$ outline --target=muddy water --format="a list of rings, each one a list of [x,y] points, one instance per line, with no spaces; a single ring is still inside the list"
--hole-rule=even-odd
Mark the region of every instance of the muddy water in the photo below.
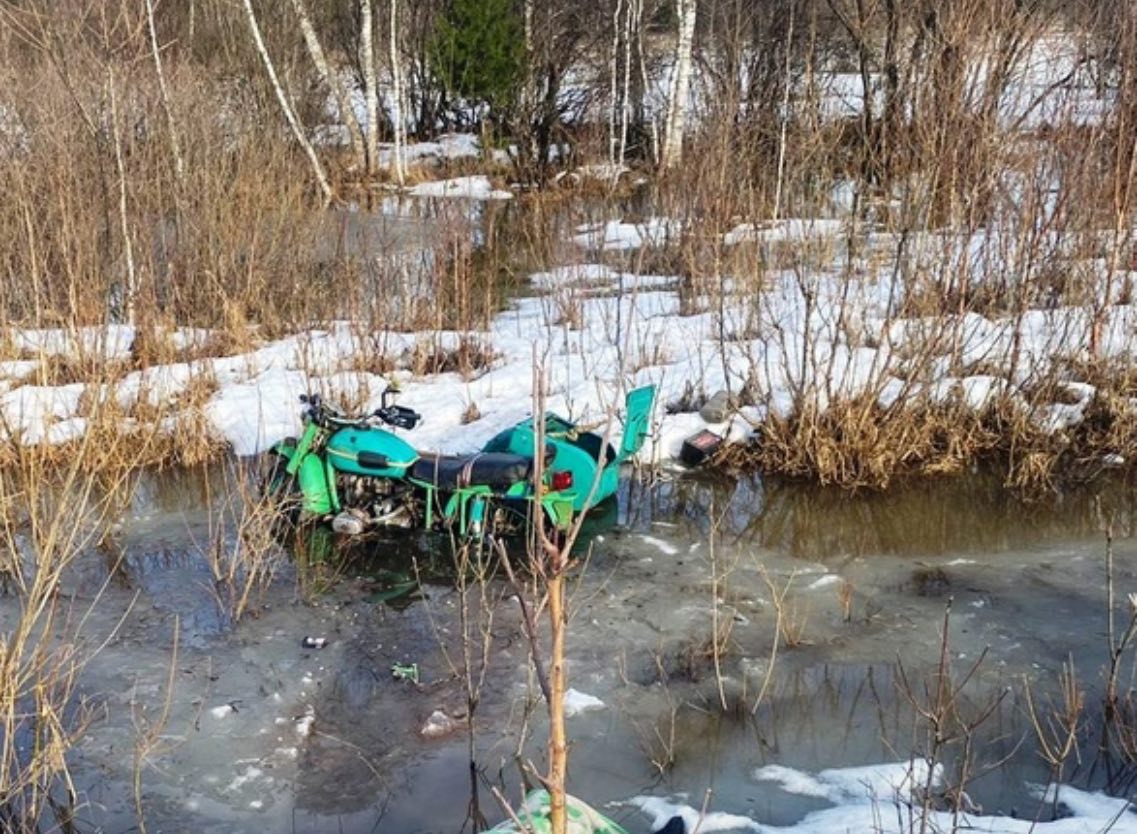
[[[1135,502],[1125,485],[1111,485],[1044,505],[1022,505],[979,476],[859,497],[754,480],[737,483],[664,476],[655,485],[630,487],[589,526],[587,558],[574,581],[569,643],[571,687],[604,703],[570,718],[572,792],[607,810],[633,833],[649,831],[648,817],[622,802],[636,795],[686,796],[691,804],[736,813],[766,824],[789,825],[824,801],[786,795],[751,777],[757,767],[774,763],[807,770],[895,761],[925,749],[926,737],[912,710],[942,653],[940,636],[949,604],[947,660],[958,677],[978,665],[959,701],[965,718],[996,708],[977,730],[977,765],[1008,761],[972,783],[970,797],[990,811],[1035,813],[1024,785],[1046,777],[1031,749],[1020,684],[1026,675],[1038,690],[1052,688],[1063,660],[1075,657],[1083,685],[1096,688],[1105,651],[1104,518],[1113,518],[1119,593],[1137,587],[1137,543],[1129,536]],[[469,829],[470,773],[466,730],[427,740],[420,732],[435,709],[468,724],[460,636],[464,598],[489,660],[473,719],[480,806],[491,822],[501,818],[488,787],[516,796],[522,783],[515,753],[541,766],[543,727],[534,699],[517,606],[499,577],[488,583],[485,602],[455,590],[446,541],[413,533],[346,550],[313,541],[281,557],[273,584],[237,625],[224,615],[226,590],[211,574],[204,556],[213,540],[234,541],[219,519],[229,477],[214,471],[144,479],[111,542],[82,561],[65,590],[77,614],[91,612],[82,632],[88,648],[106,644],[82,672],[81,690],[92,710],[90,728],[71,759],[85,826],[115,832],[135,826],[133,778],[137,769],[149,831],[455,832]],[[417,663],[419,684],[392,675],[394,663]],[[770,673],[772,639],[779,620],[784,634]],[[0,597],[0,618],[7,623],[16,601]],[[328,639],[322,650],[302,646],[305,635]],[[711,646],[717,629],[722,649],[717,671]]]

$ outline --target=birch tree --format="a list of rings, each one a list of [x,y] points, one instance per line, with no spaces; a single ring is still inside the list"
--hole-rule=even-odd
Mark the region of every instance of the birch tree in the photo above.
[[[159,86],[160,98],[168,130],[172,153],[174,157],[176,179],[179,190],[184,190],[185,167],[175,122],[159,46],[154,17],[154,6],[152,0],[145,0],[149,38],[151,47],[151,53]]]
[[[404,181],[403,154],[403,138],[402,101],[403,89],[401,69],[397,47],[397,0],[390,0],[389,51],[392,85],[392,123],[394,144],[391,165],[392,173],[397,183],[402,185]]]
[[[287,121],[297,141],[301,146],[309,160],[313,173],[326,200],[332,200],[334,195],[323,167],[311,143],[308,139],[280,82],[270,55],[267,51],[251,0],[242,0],[247,23],[253,39],[256,50],[264,65],[272,87]]]
[[[671,80],[662,151],[662,167],[666,169],[677,166],[682,158],[683,135],[685,131],[697,8],[697,0],[675,0],[676,13],[679,20],[679,31]]]
[[[363,133],[357,115],[339,75],[332,71],[303,0],[291,0],[292,7],[297,17],[307,50],[322,84],[334,96],[342,120],[347,130],[354,159],[358,168],[363,169],[366,165],[366,151],[364,146]]]
[[[367,173],[370,178],[378,173],[378,90],[374,48],[374,34],[372,5],[371,0],[360,0],[361,21],[360,46],[367,120],[366,146],[367,156]]]
[[[627,154],[629,127],[632,116],[633,43],[640,44],[643,9],[643,0],[616,0],[613,16],[612,54],[610,64],[610,90],[611,106],[609,122],[609,160],[618,169],[624,165]]]

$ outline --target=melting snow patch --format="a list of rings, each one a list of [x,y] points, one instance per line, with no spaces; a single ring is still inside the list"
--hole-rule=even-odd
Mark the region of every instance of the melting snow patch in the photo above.
[[[578,226],[578,234],[572,238],[577,245],[587,248],[611,251],[624,251],[637,249],[646,246],[658,246],[678,237],[682,230],[682,224],[674,219],[651,217],[640,223],[627,223],[619,221],[611,221],[598,226]]]
[[[797,834],[831,834],[835,832],[870,831],[886,834],[902,834],[908,830],[909,812],[920,814],[919,804],[910,802],[914,790],[926,783],[929,770],[924,762],[918,760],[883,765],[824,770],[814,775],[779,765],[764,766],[753,773],[756,780],[775,784],[786,793],[830,801],[833,807],[810,813],[793,825],[783,827],[759,826],[748,818],[738,818],[732,830],[776,831]],[[1000,816],[966,815],[962,828],[1004,834],[1067,834],[1071,832],[1095,832],[1108,830],[1117,834],[1137,834],[1137,819],[1130,813],[1132,806],[1125,800],[1063,786],[1051,787],[1032,786],[1032,793],[1041,801],[1052,803],[1056,797],[1070,813],[1068,817],[1050,822],[1035,823],[1028,814],[1022,819]],[[653,797],[638,797],[630,801],[661,824],[674,815],[682,816],[691,831],[699,812],[689,806]],[[954,830],[951,813],[930,812],[929,830]],[[939,765],[933,773],[932,784],[939,784],[942,774]],[[704,822],[699,831],[726,830],[718,826],[709,829]]]
[[[841,578],[835,574],[827,574],[814,581],[807,586],[807,590],[815,590],[829,586],[840,582]]]
[[[767,830],[748,817],[721,812],[714,812],[703,815],[696,809],[688,805],[676,803],[659,797],[645,796],[636,796],[627,802],[653,818],[651,825],[653,830],[662,827],[674,816],[682,818],[687,832],[698,831],[702,834],[730,831],[749,831],[762,832]]]
[[[513,195],[508,191],[494,189],[488,178],[480,175],[421,183],[409,189],[408,194],[417,197],[453,197],[480,200],[503,200],[512,199]]]
[[[295,725],[296,733],[302,737],[307,737],[311,732],[315,717],[315,712],[312,706],[308,704],[303,715],[295,721]]]
[[[550,289],[566,286],[575,286],[613,283],[617,278],[617,273],[609,267],[601,264],[575,264],[555,268],[546,272],[538,272],[530,275],[530,282],[535,288]]]
[[[0,378],[15,380],[21,380],[29,376],[36,370],[40,363],[35,360],[13,360],[9,361],[0,362]]]
[[[229,791],[236,791],[248,783],[257,779],[263,775],[263,771],[259,768],[252,766],[248,766],[244,773],[239,775],[232,780],[228,787]]]
[[[603,701],[596,697],[570,688],[565,694],[564,705],[564,712],[567,717],[571,717],[581,713],[603,709],[607,706]]]
[[[678,548],[666,541],[648,535],[644,535],[640,537],[644,543],[655,547],[666,555],[674,555],[678,553]]]

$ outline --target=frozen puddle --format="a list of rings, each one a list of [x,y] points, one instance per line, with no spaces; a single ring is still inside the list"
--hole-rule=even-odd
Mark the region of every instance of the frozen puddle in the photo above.
[[[986,650],[985,664],[968,691],[969,704],[980,705],[1027,674],[1042,694],[1071,654],[1091,700],[1101,638],[1085,619],[1104,605],[1103,552],[1093,500],[1069,499],[1045,521],[968,484],[855,500],[768,484],[725,485],[682,479],[636,493],[592,539],[588,564],[573,578],[567,656],[571,791],[595,807],[609,809],[630,834],[646,834],[676,815],[701,832],[900,832],[915,804],[910,785],[928,774],[895,761],[917,746],[897,664],[920,687],[933,661],[949,598],[951,655],[960,670]],[[133,716],[162,708],[175,621],[182,641],[166,736],[179,740],[150,754],[141,784],[148,826],[155,830],[268,831],[446,834],[462,830],[469,802],[468,730],[474,726],[476,762],[516,800],[513,750],[541,766],[545,727],[516,601],[495,584],[487,670],[472,721],[461,679],[461,612],[450,556],[439,540],[413,536],[386,538],[350,554],[286,560],[256,612],[235,627],[220,620],[199,549],[209,518],[193,497],[219,494],[182,474],[147,485],[118,535],[127,582],[109,584],[86,629],[96,643],[128,612],[117,636],[83,672],[80,688],[107,703],[77,751],[71,769],[91,826],[115,832],[135,825],[130,747],[138,731]],[[960,818],[934,811],[929,829],[1024,833],[1041,807],[1037,832],[1056,834],[1135,829],[1129,807],[1082,780],[1059,790],[1057,812],[1045,792],[1047,769],[1030,747],[1031,729],[1019,702],[1008,701],[975,737],[983,762],[1003,762],[996,774],[965,787],[978,812]],[[1137,585],[1137,538],[1114,540],[1119,606]],[[383,583],[401,583],[419,571],[425,584],[417,600],[394,607],[374,600]],[[104,561],[92,557],[68,583],[79,596],[105,585]],[[723,517],[715,547],[707,546],[710,506],[736,508]],[[958,763],[949,750],[935,776],[949,788]],[[394,677],[392,666],[414,663],[419,682]],[[710,639],[717,626],[724,647],[716,670]],[[481,805],[492,824],[501,814],[484,790]],[[328,636],[323,650],[304,648],[304,635]],[[476,635],[481,603],[474,594],[468,609]],[[779,616],[782,632],[772,673],[769,664]],[[434,716],[446,716],[440,732],[422,733]]]

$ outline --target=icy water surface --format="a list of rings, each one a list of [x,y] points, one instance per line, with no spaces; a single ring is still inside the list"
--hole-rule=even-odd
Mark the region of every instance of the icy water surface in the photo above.
[[[585,562],[574,578],[569,641],[570,683],[581,711],[569,718],[571,791],[620,820],[634,834],[649,831],[658,808],[643,797],[716,812],[705,831],[792,825],[833,803],[823,790],[789,792],[772,775],[901,761],[926,747],[910,701],[922,699],[941,652],[940,635],[950,600],[948,661],[959,677],[979,663],[957,705],[963,717],[991,713],[976,731],[971,800],[988,812],[1033,816],[1039,809],[1029,785],[1047,778],[1031,747],[1020,682],[1051,692],[1062,663],[1072,656],[1092,692],[1105,656],[1104,518],[1113,518],[1119,594],[1136,588],[1132,492],[1120,484],[1043,505],[1021,505],[982,477],[903,488],[884,496],[852,496],[793,486],[666,477],[649,489],[636,485],[591,523]],[[445,539],[407,533],[346,551],[310,541],[280,565],[273,585],[239,624],[223,616],[225,593],[205,563],[211,540],[231,541],[218,513],[227,477],[189,472],[144,480],[113,541],[85,560],[67,590],[82,611],[111,576],[83,631],[91,646],[111,638],[81,676],[82,692],[96,708],[90,729],[72,760],[85,827],[122,832],[136,825],[131,784],[137,767],[149,831],[469,832],[470,774],[459,595]],[[502,818],[489,787],[516,799],[522,783],[516,755],[542,766],[544,725],[528,674],[528,653],[515,600],[497,577],[481,603],[476,589],[467,596],[476,662],[486,639],[488,663],[473,720],[480,809],[492,822]],[[434,739],[422,733],[437,709],[458,725]],[[417,664],[419,683],[392,674],[395,664]],[[769,666],[777,622],[783,628],[772,673]],[[325,648],[304,648],[305,636],[326,637]],[[0,615],[6,623],[15,600],[0,597]]]

